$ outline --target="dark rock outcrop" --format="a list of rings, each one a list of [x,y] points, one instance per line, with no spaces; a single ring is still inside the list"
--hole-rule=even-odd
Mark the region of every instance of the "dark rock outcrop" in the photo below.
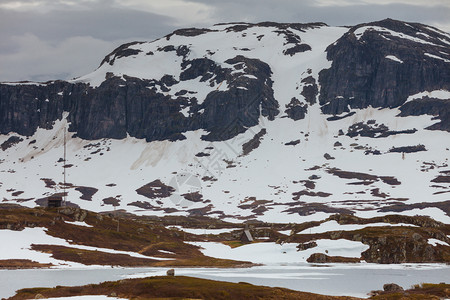
[[[353,27],[336,42],[327,48],[327,58],[333,62],[331,68],[321,71],[319,78],[321,88],[319,101],[322,106],[323,112],[329,114],[339,114],[349,111],[349,108],[365,108],[369,106],[388,108],[399,107],[407,100],[408,96],[421,92],[442,89],[450,90],[450,70],[447,63],[444,63],[432,56],[442,57],[448,59],[448,55],[441,53],[442,49],[448,48],[450,41],[449,37],[424,25],[413,23],[406,23],[389,19],[367,24],[363,24]],[[414,114],[415,108],[406,108],[402,111],[404,115]],[[362,33],[358,31],[368,26],[385,28],[384,30],[372,29],[367,29]],[[397,58],[397,61],[388,58],[389,56]],[[401,34],[391,34],[392,30]],[[445,106],[448,111],[448,102]],[[415,104],[407,104],[411,106]]]
[[[413,262],[419,263],[428,262],[440,262],[445,261],[444,256],[446,256],[448,251],[444,249],[430,245],[426,239],[420,234],[406,228],[400,236],[393,235],[389,236],[383,236],[363,237],[362,242],[371,246],[370,248],[362,253],[362,257],[366,262],[386,264]]]
[[[242,145],[243,155],[242,153],[243,156],[247,155],[252,151],[257,148],[258,148],[261,142],[261,138],[267,133],[267,129],[263,128],[256,134],[255,134],[253,138],[247,142]]]
[[[140,50],[135,49],[131,49],[130,46],[142,44],[144,42],[130,42],[132,43],[127,43],[120,46],[114,50],[104,58],[100,65],[100,66],[106,63],[113,65],[116,59],[123,57],[127,57],[130,56],[135,55],[141,52]]]
[[[419,144],[419,145],[412,146],[394,147],[390,149],[389,148],[389,152],[403,153],[411,153],[423,151],[427,151],[427,150],[424,145]]]
[[[425,114],[429,115],[433,115],[441,121],[437,122],[429,127],[428,129],[437,130],[441,130],[450,131],[450,99],[439,99],[424,97],[423,98],[410,101],[401,106],[400,109],[401,111],[400,116],[417,116]]]
[[[383,289],[384,291],[395,292],[400,292],[405,290],[400,286],[394,283],[388,283],[390,284],[385,284],[383,285]]]
[[[317,243],[314,241],[306,243],[302,243],[296,246],[297,250],[298,251],[302,251],[312,248],[317,247]]]
[[[318,101],[316,99],[319,91],[315,78],[311,76],[309,76],[305,78],[300,81],[305,84],[303,87],[301,94],[310,105],[314,104]]]
[[[4,151],[13,146],[19,143],[24,140],[20,137],[16,136],[12,136],[7,139],[9,140],[7,140],[0,145],[0,148]]]
[[[285,112],[289,118],[290,118],[296,121],[302,119],[304,119],[306,115],[308,106],[307,104],[303,104],[296,98],[292,98],[289,104],[286,105],[286,109]]]
[[[229,85],[228,91],[212,91],[200,106],[196,98],[183,95],[173,98],[158,91],[159,87],[163,92],[177,82],[172,76],[165,76],[159,80],[147,80],[126,76],[122,79],[114,76],[109,77],[96,89],[87,84],[58,81],[41,84],[20,84],[14,85],[0,84],[0,134],[15,132],[24,136],[32,136],[38,128],[51,129],[55,121],[62,119],[64,112],[68,112],[67,118],[70,123],[69,132],[75,132],[78,137],[89,140],[105,138],[123,139],[128,135],[149,141],[160,140],[175,140],[184,139],[183,132],[202,128],[210,133],[203,138],[207,140],[226,140],[258,124],[260,115],[273,119],[278,113],[278,102],[273,98],[272,82],[270,78],[271,71],[268,65],[256,59],[249,59],[241,56],[226,61],[230,64],[243,63],[245,72],[254,77],[236,76],[230,75],[230,69],[223,69],[210,60],[202,59],[186,62],[186,69],[181,73],[180,80],[188,80],[201,76],[201,81],[212,80],[217,84],[226,81]],[[189,117],[184,116],[181,111],[185,106],[190,106]],[[203,109],[205,113],[198,113]]]
[[[143,186],[136,190],[137,193],[148,198],[152,199],[159,198],[163,198],[171,196],[173,192],[175,192],[174,188],[166,185],[159,180],[155,180]]]
[[[297,53],[301,53],[306,51],[310,51],[313,49],[307,44],[299,44],[283,51],[283,54],[292,56],[296,54]]]
[[[225,62],[231,65],[243,64],[245,73],[253,76],[253,78],[242,76],[232,78],[228,81],[230,85],[228,91],[214,91],[208,94],[205,100],[198,108],[205,110],[201,117],[201,127],[209,132],[203,139],[209,141],[226,140],[246,131],[247,128],[254,126],[258,124],[260,115],[265,116],[272,121],[279,112],[279,105],[273,96],[272,81],[270,77],[272,72],[269,66],[265,63],[257,59],[250,59],[243,56],[238,56]]]
[[[347,136],[354,137],[358,136],[382,138],[398,134],[411,134],[415,133],[418,129],[412,129],[397,131],[391,131],[386,125],[373,123],[369,120],[366,124],[362,122],[356,123],[352,125],[348,128]]]
[[[164,45],[155,51],[174,53],[182,59],[180,76],[165,75],[160,78],[144,79],[127,76],[115,77],[113,73],[108,73],[100,86],[96,87],[80,82],[55,81],[39,84],[28,83],[0,84],[0,134],[15,133],[24,136],[32,136],[38,128],[51,129],[56,121],[67,115],[67,120],[70,124],[69,131],[84,139],[91,140],[105,138],[121,139],[130,136],[148,141],[185,139],[184,132],[202,129],[208,132],[201,138],[208,141],[228,140],[258,124],[261,115],[272,121],[280,112],[279,102],[274,98],[272,72],[268,64],[260,60],[239,55],[220,64],[206,56],[189,60],[191,45]],[[294,97],[284,111],[290,119],[297,120],[305,118],[309,105],[315,104],[320,91],[319,102],[324,113],[338,115],[355,108],[378,107],[399,107],[403,116],[430,114],[441,120],[428,129],[450,130],[450,100],[429,98],[416,99],[406,102],[408,96],[421,92],[441,89],[450,90],[450,71],[448,64],[439,59],[450,59],[444,50],[448,48],[450,41],[448,36],[425,25],[389,20],[354,26],[336,42],[327,48],[327,58],[332,61],[331,68],[321,71],[318,84],[310,69],[301,81],[302,89],[300,93],[308,103],[302,103]],[[321,23],[301,24],[264,22],[256,24],[240,23],[228,27],[227,31],[240,32],[252,27],[276,27],[276,33],[283,37],[287,55],[293,55],[293,60],[298,52],[314,50],[303,42],[296,32],[327,25]],[[167,94],[176,83],[195,79],[215,88],[203,99],[196,99],[195,91],[181,90],[172,95]],[[117,59],[142,54],[138,47],[141,42],[134,42],[120,46],[105,57],[100,66],[114,65]],[[413,129],[407,132],[392,132],[383,128],[363,127],[350,134],[381,137],[401,133],[412,133]],[[193,37],[208,33],[213,30],[188,28],[166,36],[167,41],[174,35]],[[367,26],[377,26],[385,29],[369,29],[362,31]],[[332,117],[328,120],[337,120],[352,115],[348,114],[341,117]],[[226,85],[228,89],[220,90],[220,85]],[[265,36],[261,35],[256,38],[260,40]]]
[[[321,253],[313,253],[315,254],[311,254],[311,255],[307,260],[308,263],[356,263],[361,262],[359,258],[346,257],[336,256],[329,256],[325,254]]]

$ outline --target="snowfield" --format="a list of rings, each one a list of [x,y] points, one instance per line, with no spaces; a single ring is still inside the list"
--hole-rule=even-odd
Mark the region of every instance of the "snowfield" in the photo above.
[[[165,141],[147,142],[130,137],[123,140],[109,140],[87,141],[71,137],[67,143],[68,154],[66,163],[74,166],[67,168],[67,181],[75,186],[97,188],[90,201],[80,199],[82,192],[69,187],[67,200],[89,210],[96,211],[107,211],[115,208],[102,200],[111,197],[117,199],[119,204],[116,208],[143,215],[167,215],[164,209],[171,208],[177,210],[169,214],[178,215],[188,215],[187,210],[200,209],[212,205],[210,216],[222,218],[227,221],[239,222],[239,217],[253,217],[266,222],[302,222],[323,220],[332,214],[318,210],[299,214],[295,212],[296,203],[294,193],[305,190],[313,193],[306,193],[300,197],[301,202],[329,206],[337,211],[344,209],[366,218],[394,213],[379,210],[383,207],[400,202],[406,205],[425,202],[431,206],[426,208],[411,208],[395,213],[408,215],[428,215],[439,221],[450,224],[450,217],[437,207],[432,207],[433,202],[448,201],[450,193],[449,183],[432,183],[448,165],[450,142],[447,132],[423,130],[433,123],[430,116],[399,118],[395,109],[370,109],[358,110],[352,117],[328,123],[318,109],[312,109],[307,118],[295,122],[282,117],[270,122],[262,117],[259,125],[231,140],[222,142],[206,142],[201,140],[202,130],[186,133],[187,139],[175,142]],[[3,160],[0,164],[0,192],[5,201],[16,202],[32,208],[37,204],[33,201],[63,190],[57,183],[63,182],[61,157],[63,153],[63,131],[67,123],[65,119],[55,123],[53,130],[39,129],[36,134],[4,152]],[[414,134],[397,135],[379,139],[360,137],[356,140],[347,136],[338,136],[338,130],[368,119],[375,119],[393,130],[418,129]],[[135,191],[155,179],[176,188],[175,196],[157,199],[149,199]],[[394,177],[400,184],[392,185],[380,180],[358,184],[362,180],[341,178],[328,172],[333,168],[372,175]],[[261,145],[247,156],[242,156],[242,145],[249,140],[264,127],[268,132],[261,140]],[[409,146],[423,144],[428,151],[404,154],[388,152],[393,147]],[[250,209],[241,208],[253,203],[251,199],[268,201],[264,206],[268,209],[257,215]],[[200,190],[204,202],[181,201],[179,195]],[[138,201],[150,203],[155,209],[145,209],[128,205]],[[366,155],[363,149],[378,149],[382,155]],[[207,157],[194,156],[209,147],[211,155]],[[52,179],[56,184],[53,188],[47,188],[44,179]],[[298,139],[302,142],[294,146],[286,146],[285,143]],[[314,181],[314,190],[304,187],[307,181]],[[188,176],[193,184],[180,181],[181,176]],[[0,136],[0,145],[13,134]],[[35,149],[28,147],[29,141],[36,140]],[[233,162],[237,167],[229,168],[225,160]],[[323,156],[328,152],[334,159],[328,160]],[[215,181],[204,181],[205,176],[212,177]],[[316,196],[317,191],[325,193],[325,197]],[[20,192],[18,196],[11,196],[15,192]],[[334,146],[337,141],[342,146]]]
[[[304,44],[308,45],[312,50],[288,55],[282,54],[293,45],[286,42],[286,36],[273,26],[254,26],[237,32],[229,29],[230,25],[217,25],[210,28],[208,33],[195,36],[174,35],[151,42],[137,43],[128,47],[137,53],[130,56],[112,57],[114,64],[105,63],[92,73],[73,81],[89,83],[93,87],[99,86],[110,73],[126,80],[126,76],[159,80],[165,75],[172,75],[178,82],[163,93],[174,97],[182,90],[192,91],[200,104],[210,92],[228,90],[227,82],[201,81],[200,77],[180,82],[183,58],[172,51],[165,51],[166,47],[188,47],[187,60],[206,57],[213,60],[221,67],[252,80],[251,75],[225,61],[238,55],[265,61],[272,70],[274,96],[280,106],[280,113],[272,121],[260,115],[259,124],[229,140],[209,143],[200,137],[208,133],[202,130],[184,132],[186,140],[149,142],[131,137],[120,140],[108,139],[88,141],[68,134],[66,170],[69,186],[67,200],[83,208],[97,212],[121,209],[140,215],[180,215],[199,214],[238,223],[250,219],[268,222],[289,222],[298,223],[323,220],[335,213],[349,213],[365,218],[390,214],[425,215],[450,225],[450,218],[437,203],[450,200],[450,183],[436,179],[449,171],[450,141],[449,132],[425,129],[439,121],[430,115],[399,117],[399,108],[379,108],[352,109],[349,115],[343,114],[334,120],[323,114],[318,103],[310,104],[305,118],[295,121],[287,117],[284,110],[294,96],[306,105],[305,97],[299,93],[307,83],[303,80],[310,76],[318,83],[319,71],[330,67],[332,62],[327,60],[326,49],[349,30],[343,27],[313,26],[304,30],[288,29]],[[31,207],[44,203],[46,197],[62,191],[63,153],[64,130],[69,126],[66,113],[61,120],[56,121],[51,130],[38,129],[35,134],[4,150],[0,159],[0,196],[5,203],[17,203]],[[394,134],[384,137],[348,136],[350,126],[361,122],[374,128],[385,126]],[[175,190],[169,197],[149,197],[137,192],[139,188],[156,181]],[[394,36],[421,44],[430,42],[386,29],[370,26],[360,28],[353,33],[359,39],[368,31],[379,30],[385,37]],[[411,94],[407,101],[428,97],[440,99],[450,99],[450,93],[444,89]],[[260,145],[247,155],[243,155],[243,146],[264,128],[266,132],[260,139]],[[420,152],[402,153],[394,150],[412,146],[423,147]],[[187,200],[183,195],[197,192],[201,197],[195,201]],[[407,61],[404,57],[385,56],[397,64]],[[17,134],[10,133],[0,136],[0,145]],[[190,107],[185,107],[181,112],[188,116]],[[85,196],[82,191],[90,188],[91,195]],[[342,227],[332,224],[327,230]]]
[[[317,245],[316,247],[301,251],[297,251],[297,243],[285,243],[280,245],[275,243],[255,243],[241,246],[236,248],[232,248],[224,244],[211,242],[189,242],[192,244],[203,248],[202,253],[207,256],[225,259],[248,261],[258,264],[271,265],[276,265],[306,263],[307,258],[314,253],[323,253],[332,256],[355,257],[360,259],[362,253],[370,247],[359,242],[341,239],[337,240],[332,240],[320,239],[315,241]]]
[[[179,226],[170,226],[169,229],[172,228],[174,228],[185,232],[194,234],[199,235],[210,235],[208,234],[217,235],[223,233],[227,233],[232,231],[235,230],[242,230],[242,228],[234,228],[214,229],[210,229],[190,228],[186,228]]]
[[[80,245],[71,244],[67,241],[63,239],[50,236],[46,232],[46,228],[38,227],[32,228],[25,228],[21,231],[7,230],[0,230],[0,240],[5,241],[0,246],[0,260],[15,259],[28,259],[40,263],[47,264],[49,263],[54,265],[58,268],[87,268],[103,268],[102,266],[96,265],[87,266],[83,264],[79,263],[59,260],[52,258],[50,254],[32,250],[30,245],[34,244],[55,245],[79,249],[94,251],[98,251],[116,254],[125,254],[134,257],[159,260],[170,260],[172,259],[146,256],[134,252],[115,250],[106,248],[102,248]]]
[[[322,233],[330,231],[352,231],[361,229],[369,227],[374,227],[395,226],[401,226],[418,227],[410,224],[406,224],[398,223],[400,224],[380,223],[361,224],[348,224],[342,225],[337,223],[337,221],[332,220],[322,223],[318,226],[306,229],[297,234],[311,234]]]

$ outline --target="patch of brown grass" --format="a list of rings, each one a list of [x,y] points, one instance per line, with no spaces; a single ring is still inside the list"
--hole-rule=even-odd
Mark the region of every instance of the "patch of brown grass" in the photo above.
[[[35,245],[33,249],[50,253],[57,259],[78,262],[86,264],[133,266],[210,266],[219,267],[252,266],[247,262],[217,259],[203,255],[198,247],[183,242],[184,234],[174,230],[168,230],[161,224],[156,224],[139,220],[134,220],[130,217],[121,218],[112,214],[108,215],[100,215],[92,212],[68,208],[52,209],[6,208],[0,210],[0,229],[11,229],[20,230],[26,227],[46,227],[49,235],[71,241],[72,244],[84,245],[96,247],[135,252],[151,256],[175,258],[174,260],[162,261],[155,261],[143,258],[141,259],[121,254],[114,254],[97,251],[80,250],[75,248],[46,245]],[[82,214],[86,217],[82,220],[93,227],[78,226],[64,222],[64,220],[73,221],[79,219]],[[173,251],[174,255],[167,255],[157,250]]]
[[[0,260],[0,269],[21,269],[42,268],[48,268],[54,266],[51,264],[45,264],[33,261],[26,259],[9,259],[7,260]]]
[[[232,248],[235,248],[245,245],[245,244],[238,240],[234,240],[230,241],[223,241],[222,243]]]
[[[401,292],[391,292],[379,291],[377,295],[370,297],[370,299],[381,300],[395,300],[399,299],[404,300],[433,300],[446,299],[450,297],[450,284],[443,283],[437,284],[431,284],[425,283],[420,285],[416,285],[412,288],[408,290]]]
[[[296,291],[283,288],[276,288],[261,286],[257,286],[246,283],[233,283],[180,276],[162,276],[158,277],[151,277],[140,279],[129,279],[112,282],[107,282],[77,287],[69,287],[43,288],[25,289],[19,290],[15,296],[8,299],[33,299],[38,293],[45,297],[65,297],[81,295],[110,295],[113,293],[119,297],[123,298],[154,299],[247,299],[296,299],[303,300],[318,299],[316,300],[359,299],[351,297],[326,296],[315,294]]]
[[[134,257],[124,254],[116,254],[105,252],[87,250],[55,245],[32,245],[32,250],[48,253],[51,253],[53,258],[60,260],[70,261],[80,263],[87,265],[108,265],[128,267],[150,266],[154,266],[157,261],[158,260]]]

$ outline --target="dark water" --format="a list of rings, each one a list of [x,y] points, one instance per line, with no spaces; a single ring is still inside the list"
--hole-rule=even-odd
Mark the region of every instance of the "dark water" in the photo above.
[[[382,289],[383,284],[392,282],[408,288],[415,284],[425,282],[429,283],[450,282],[450,266],[444,265],[376,265],[366,264],[356,265],[351,264],[347,265],[335,265],[315,267],[310,265],[268,266],[242,269],[192,268],[182,268],[176,269],[176,275],[183,275],[216,280],[235,282],[247,282],[257,285],[276,286],[309,292],[332,295],[346,295],[360,297],[367,297],[367,293],[376,289]],[[66,285],[70,286],[124,279],[128,277],[140,277],[160,275],[164,275],[167,269],[155,268],[104,268],[102,269],[70,269],[48,270],[0,270],[0,298],[10,297],[19,289],[29,287],[53,287],[59,285]]]

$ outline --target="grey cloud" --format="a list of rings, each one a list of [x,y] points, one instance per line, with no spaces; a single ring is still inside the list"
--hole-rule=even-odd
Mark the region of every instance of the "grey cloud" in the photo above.
[[[54,10],[36,13],[29,11],[24,12],[0,10],[0,81],[66,79],[76,76],[84,75],[97,67],[103,57],[122,43],[138,40],[151,40],[162,37],[176,29],[172,24],[175,20],[155,14],[133,10],[105,7],[100,9],[82,10]]]
[[[114,8],[109,9],[82,11],[52,11],[45,13],[40,13],[7,11],[0,11],[0,28],[8,28],[8,30],[1,30],[1,35],[18,35],[26,33],[32,33],[43,39],[51,41],[55,41],[72,36],[91,36],[98,39],[109,40],[121,39],[133,37],[140,37],[152,39],[168,33],[174,29],[173,22],[170,18],[154,14],[132,10],[122,10]]]
[[[236,0],[227,1],[211,0],[193,0],[196,2],[203,3],[207,3],[216,7],[216,11],[214,16],[219,22],[240,21],[258,22],[263,21],[290,22],[297,22],[301,23],[310,22],[324,22],[330,25],[337,26],[346,25],[350,26],[373,21],[389,18],[412,22],[418,22],[431,25],[436,24],[443,24],[446,28],[444,30],[450,30],[450,21],[448,17],[450,14],[450,9],[448,5],[429,6],[424,7],[420,6],[396,3],[380,5],[376,4],[371,4],[347,6],[316,6],[315,1],[309,0],[296,1],[290,0],[244,0],[240,1]]]
[[[93,71],[107,52],[111,51],[115,47],[114,43],[100,40],[89,37],[77,37],[65,39],[55,45],[51,45],[47,42],[31,34],[27,34],[14,39],[18,46],[18,50],[12,53],[4,54],[0,52],[0,81],[16,81],[25,80],[46,81],[52,79],[67,79],[79,76]]]
[[[172,18],[154,13],[123,7],[110,0],[78,1],[75,7],[67,5],[66,1],[41,0],[48,5],[37,11],[25,10],[21,11],[0,9],[0,81],[32,79],[46,80],[53,79],[64,79],[85,74],[96,68],[104,56],[122,43],[137,40],[151,40],[162,37],[176,29],[177,20]],[[450,31],[450,9],[447,5],[423,7],[397,3],[381,5],[373,4],[346,6],[316,6],[314,0],[228,0],[189,0],[193,2],[206,4],[215,8],[208,20],[213,19],[216,23],[238,21],[257,22],[264,21],[287,22],[324,22],[330,25],[352,25],[389,18],[440,26],[444,30]],[[185,26],[207,26],[206,20],[198,20]]]

